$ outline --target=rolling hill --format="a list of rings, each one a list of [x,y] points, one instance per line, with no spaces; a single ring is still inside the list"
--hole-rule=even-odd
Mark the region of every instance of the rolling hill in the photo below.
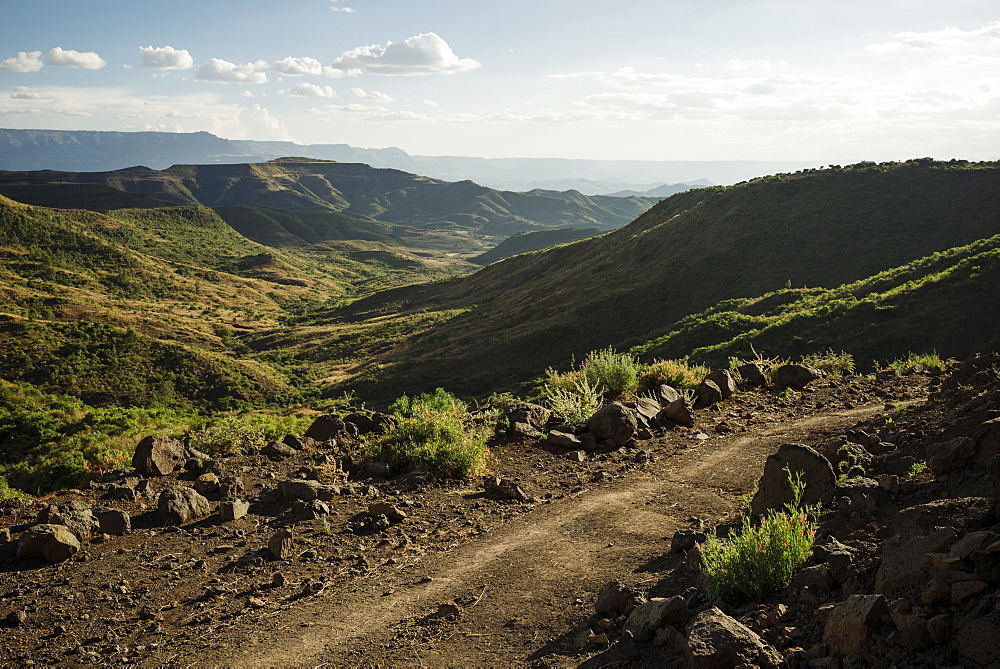
[[[43,206],[89,208],[101,211],[137,206],[196,205],[218,208],[246,237],[270,244],[294,246],[328,240],[363,239],[469,255],[480,253],[519,232],[571,227],[595,227],[604,232],[628,223],[654,203],[655,199],[636,197],[586,196],[576,191],[501,192],[467,181],[447,182],[390,169],[377,169],[361,164],[324,161],[307,158],[284,158],[264,163],[221,165],[176,165],[160,171],[141,166],[108,172],[0,172],[0,194]]]
[[[250,345],[263,349],[291,344],[305,360],[312,346],[323,347],[325,355],[360,361],[349,377],[331,385],[336,388],[353,387],[372,394],[405,387],[414,391],[441,386],[476,395],[511,386],[537,375],[549,365],[563,365],[593,349],[610,345],[626,349],[666,335],[680,321],[723,300],[758,297],[788,287],[835,288],[1000,233],[1000,168],[995,163],[912,161],[903,163],[858,165],[774,176],[733,186],[690,191],[669,197],[629,225],[605,235],[545,251],[510,258],[462,278],[386,291],[316,316],[305,324],[312,329],[310,342],[285,340],[278,332]],[[408,324],[390,345],[372,346],[363,342],[384,338],[393,319]],[[934,349],[950,356],[949,341],[922,341],[917,337],[900,345]],[[972,293],[974,302],[987,307],[990,293]],[[991,340],[984,334],[976,345],[985,347]]]

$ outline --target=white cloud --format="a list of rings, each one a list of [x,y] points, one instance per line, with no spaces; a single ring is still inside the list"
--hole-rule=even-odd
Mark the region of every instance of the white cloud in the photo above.
[[[311,97],[332,98],[337,96],[333,88],[329,86],[321,86],[305,82],[296,84],[285,90],[279,91],[279,95],[303,97]]]
[[[251,91],[247,90],[243,90],[240,95],[243,97],[247,97],[250,98],[254,97],[254,95]]]
[[[777,67],[787,67],[786,61],[773,61],[765,59],[759,60],[749,60],[731,59],[724,62],[723,64],[727,69],[736,71],[753,70],[759,69],[764,72],[768,72]]]
[[[361,46],[344,53],[334,61],[333,67],[344,71],[361,70],[377,74],[395,76],[409,76],[439,74],[451,74],[473,70],[480,67],[481,63],[469,58],[459,58],[442,38],[434,33],[422,33],[398,43],[387,42],[386,46],[377,45]]]
[[[217,58],[212,58],[200,67],[196,75],[196,79],[218,83],[237,83],[262,84],[267,82],[267,76],[265,72],[269,67],[267,62],[262,60],[239,65]]]
[[[306,75],[319,76],[323,74],[323,67],[321,61],[308,57],[298,58],[289,56],[272,64],[274,70],[283,74],[293,76],[299,76]]]
[[[439,103],[433,100],[428,99],[422,101],[422,104],[429,107],[439,107]]]
[[[347,77],[356,77],[363,74],[362,70],[358,68],[353,68],[345,70],[330,66],[324,66],[322,72],[325,77],[337,79]]]
[[[12,90],[10,97],[16,99],[52,99],[39,93],[37,89],[30,88],[25,86],[15,86]]]
[[[192,68],[195,64],[188,50],[179,50],[169,46],[159,47],[147,46],[139,48],[142,59],[142,66],[154,68],[161,70],[184,70]]]
[[[952,51],[1000,47],[1000,21],[995,21],[975,30],[965,31],[955,26],[947,26],[941,30],[922,32],[901,32],[892,34],[892,41],[868,45],[865,49],[870,52],[883,53],[934,50],[939,51]]]
[[[340,0],[331,0],[331,5],[330,7],[331,11],[335,12],[348,13],[346,14],[354,13],[355,10],[353,8],[346,6],[341,7],[336,4]]]
[[[102,68],[108,63],[95,52],[80,52],[73,50],[64,50],[59,47],[53,47],[48,53],[46,57],[46,62],[51,65],[67,66],[72,68],[97,70]]]
[[[361,98],[381,102],[394,102],[393,98],[387,94],[376,91],[367,91],[361,88],[352,88],[350,91],[352,95]]]
[[[289,136],[284,123],[276,117],[270,115],[267,109],[256,104],[249,108],[243,108],[239,113],[237,120],[243,131],[243,138],[261,140],[288,140]]]
[[[0,71],[21,72],[36,72],[43,68],[43,64],[40,51],[34,51],[30,52],[19,52],[17,56],[0,61]]]

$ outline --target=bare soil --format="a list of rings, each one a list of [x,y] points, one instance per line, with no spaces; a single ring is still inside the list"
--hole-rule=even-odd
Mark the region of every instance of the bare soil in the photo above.
[[[764,459],[785,442],[823,447],[856,426],[886,425],[885,415],[898,415],[901,440],[923,438],[928,416],[915,420],[934,380],[917,375],[891,379],[850,378],[817,382],[805,392],[747,391],[698,414],[695,430],[677,429],[632,447],[577,463],[562,457],[562,449],[529,442],[493,444],[493,473],[518,483],[533,499],[526,503],[488,497],[480,483],[435,481],[413,490],[400,490],[400,481],[358,479],[356,493],[332,502],[330,515],[315,519],[296,516],[275,490],[275,483],[313,466],[324,452],[320,447],[276,463],[260,456],[227,458],[224,469],[243,476],[252,506],[247,518],[222,524],[216,516],[178,528],[160,527],[154,512],[156,494],[177,477],[154,479],[145,499],[134,502],[105,500],[107,483],[0,508],[0,527],[10,526],[14,540],[0,547],[0,618],[20,610],[25,622],[0,629],[0,661],[7,665],[76,664],[315,666],[599,666],[624,660],[586,641],[597,590],[615,578],[653,596],[673,594],[694,583],[680,556],[669,554],[671,537],[679,528],[716,528],[732,519],[762,471]],[[56,564],[15,558],[16,538],[43,506],[73,499],[126,509],[133,515],[133,533],[90,542],[72,559]],[[358,536],[348,523],[375,501],[389,501],[407,512],[406,519],[379,533]],[[266,550],[268,540],[278,527],[294,530],[295,557],[276,561]],[[669,650],[652,648],[632,666],[657,666],[670,661]],[[907,432],[905,415],[921,426]]]

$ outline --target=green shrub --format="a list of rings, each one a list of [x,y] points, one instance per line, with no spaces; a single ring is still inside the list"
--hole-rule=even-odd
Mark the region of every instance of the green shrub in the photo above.
[[[308,426],[312,419],[308,417],[294,416],[283,416],[267,413],[253,413],[240,415],[217,415],[206,420],[188,433],[187,438],[189,446],[213,456],[243,453],[249,449],[262,446],[269,441],[279,439],[290,433],[301,434]]]
[[[691,388],[696,388],[711,370],[707,367],[689,362],[687,358],[677,360],[657,360],[642,370],[638,383],[637,394],[644,394],[663,384],[669,385],[676,389]]]
[[[641,367],[636,358],[630,353],[617,353],[611,347],[602,350],[591,352],[581,367],[581,371],[589,384],[595,389],[602,392],[611,397],[617,397],[636,390]]]
[[[894,369],[901,374],[906,373],[916,365],[923,365],[929,369],[936,367],[945,369],[947,362],[940,357],[935,350],[934,352],[919,354],[909,353],[906,358],[900,358],[888,363],[881,369]]]
[[[557,386],[544,385],[542,393],[545,404],[558,416],[568,423],[578,424],[583,423],[597,412],[603,403],[599,390],[590,384],[589,380],[585,376],[575,379],[568,387],[564,384]]]
[[[394,474],[417,468],[426,469],[445,478],[473,479],[486,473],[488,458],[485,429],[471,426],[471,417],[465,404],[439,387],[434,393],[425,393],[412,398],[403,395],[390,406],[396,425],[370,449],[369,457],[373,460],[387,462]]]
[[[710,580],[714,596],[732,603],[756,602],[790,585],[795,572],[807,561],[815,539],[816,523],[809,518],[809,514],[819,509],[801,507],[802,494],[806,488],[799,471],[793,475],[786,469],[793,492],[793,501],[782,511],[772,511],[762,518],[759,525],[755,526],[747,522],[735,536],[722,540],[712,536],[707,544],[703,556],[705,571]]]
[[[826,373],[829,378],[837,378],[852,375],[855,370],[855,364],[853,356],[849,353],[842,351],[836,352],[831,348],[825,352],[803,355],[801,359],[802,364],[811,366]]]

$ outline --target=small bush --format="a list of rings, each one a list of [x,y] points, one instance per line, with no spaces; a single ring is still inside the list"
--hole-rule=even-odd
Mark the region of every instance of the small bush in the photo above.
[[[901,374],[906,373],[918,364],[927,367],[928,369],[937,367],[945,370],[947,363],[934,351],[929,353],[919,354],[909,353],[906,358],[900,358],[893,361],[884,366],[883,369],[894,369]]]
[[[601,394],[596,388],[592,386],[586,377],[581,377],[574,380],[571,385],[551,386],[547,384],[543,387],[543,401],[554,413],[568,423],[578,424],[583,423],[597,412],[602,404]]]
[[[853,356],[849,353],[842,351],[836,352],[831,348],[825,352],[810,354],[802,356],[801,360],[802,364],[810,366],[825,372],[829,378],[838,378],[844,376],[849,376],[853,374],[855,370],[855,364]]]
[[[412,398],[404,395],[395,401],[390,408],[396,422],[395,426],[370,449],[369,456],[372,460],[386,462],[395,474],[414,468],[423,468],[445,478],[473,479],[486,473],[488,458],[485,429],[471,426],[471,417],[465,404],[439,387],[434,393],[425,393]]]
[[[213,456],[242,453],[251,448],[256,448],[290,433],[302,433],[308,426],[312,419],[308,417],[292,416],[283,416],[266,413],[215,416],[207,420],[188,433],[188,445]]]
[[[642,370],[638,383],[637,393],[644,394],[663,384],[671,386],[676,389],[691,388],[696,388],[711,370],[707,367],[691,363],[685,358],[678,360],[657,360]]]
[[[815,539],[816,523],[809,519],[809,513],[819,510],[800,507],[805,486],[798,471],[794,476],[788,471],[788,476],[793,492],[793,501],[782,511],[772,511],[763,518],[757,527],[747,522],[736,536],[723,540],[711,536],[703,555],[705,570],[710,580],[714,596],[732,603],[756,602],[788,586],[797,570],[807,561]]]
[[[581,367],[581,371],[589,384],[595,389],[610,397],[615,397],[634,392],[637,387],[638,378],[641,367],[635,357],[628,353],[617,353],[611,347],[602,350],[591,352]]]

